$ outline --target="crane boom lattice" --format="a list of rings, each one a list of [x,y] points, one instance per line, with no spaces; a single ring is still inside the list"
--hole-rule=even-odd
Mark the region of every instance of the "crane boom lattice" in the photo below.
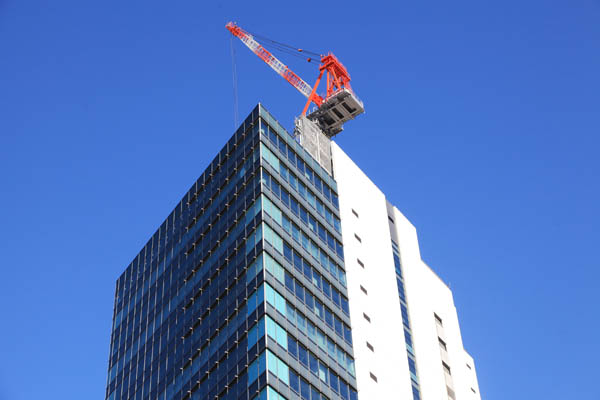
[[[286,80],[306,97],[309,98],[313,88],[274,56],[254,39],[252,35],[230,22],[225,26],[229,31],[238,38],[253,52],[276,72]]]

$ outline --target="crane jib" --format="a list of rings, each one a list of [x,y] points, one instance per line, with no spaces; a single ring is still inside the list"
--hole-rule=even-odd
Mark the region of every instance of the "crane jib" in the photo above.
[[[231,24],[226,27],[236,36],[253,52],[276,72],[286,80],[306,97],[309,98],[313,88],[303,80],[261,45],[249,34],[240,28]]]

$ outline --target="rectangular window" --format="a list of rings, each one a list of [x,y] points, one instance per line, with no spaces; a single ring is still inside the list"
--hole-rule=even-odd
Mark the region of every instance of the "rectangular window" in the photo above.
[[[246,240],[246,254],[247,254],[252,250],[253,250],[257,243],[261,241],[262,239],[262,225],[259,225],[256,229]]]
[[[263,263],[262,254],[248,267],[246,274],[246,282],[248,283],[257,276],[259,272],[262,272],[263,267]]]
[[[412,348],[412,337],[409,331],[405,328],[404,331],[405,343]]]
[[[316,357],[311,353],[309,353],[309,359],[310,369],[312,373],[318,376],[318,361]]]
[[[311,231],[316,234],[317,234],[317,223],[315,218],[310,215],[308,217],[308,226]]]
[[[361,285],[360,284],[360,288],[362,292],[366,295],[368,295],[368,293],[366,289]]]
[[[453,390],[449,387],[447,385],[447,390],[448,396],[451,400],[455,400],[456,399],[454,390]]]
[[[293,213],[297,216],[299,215],[299,205],[297,201],[293,198],[290,198],[290,207]]]
[[[331,298],[331,289],[332,289],[330,284],[324,280],[322,282],[322,290],[326,297]]]
[[[325,308],[325,320],[327,324],[328,325],[333,328],[333,315],[329,309],[327,308]]]
[[[265,332],[265,326],[264,321],[261,317],[261,320],[251,328],[247,335],[248,344],[248,348],[251,348],[258,340],[264,336]]]
[[[307,190],[306,193],[308,203],[314,208],[316,209],[316,199],[314,194],[309,190]]]
[[[435,312],[434,315],[436,322],[439,326],[443,326],[443,323],[441,317],[439,317]]]
[[[420,393],[418,388],[413,385],[412,388],[413,396],[413,400],[421,400],[420,397]]]
[[[320,360],[319,362],[319,377],[323,382],[328,383],[328,373],[326,365],[324,365]]]
[[[445,351],[447,351],[447,347],[445,341],[438,337],[439,344],[440,348],[441,348]]]
[[[267,334],[286,350],[288,349],[288,337],[287,333],[284,328],[283,328],[273,320],[267,315],[266,319],[267,323]]]
[[[263,157],[267,162],[273,166],[275,170],[279,171],[280,167],[279,164],[279,160],[262,142],[261,145],[261,153]]]
[[[374,352],[374,347],[368,342],[366,342],[366,344],[367,348],[373,352]]]
[[[412,374],[412,375],[416,376],[417,371],[416,370],[416,365],[415,360],[411,357],[409,355],[408,360],[409,369]]]
[[[267,386],[266,388],[262,390],[258,396],[259,397],[254,397],[254,399],[252,400],[267,400],[267,398],[270,400],[287,400],[286,398],[281,395],[274,389],[270,386]]]
[[[362,243],[362,241],[360,237],[356,234],[354,234],[355,239],[359,242]]]
[[[324,399],[324,397],[321,397],[321,396],[318,390],[312,386],[311,387],[311,399],[315,399],[319,400],[320,399]]]
[[[451,375],[451,370],[449,366],[443,361],[442,362],[443,368],[445,372],[449,375]]]
[[[286,302],[284,298],[267,283],[264,284],[265,287],[266,301],[284,316],[286,316]]]
[[[331,370],[329,371],[330,377],[330,386],[335,392],[339,393],[339,379],[337,375]]]
[[[258,377],[260,375],[265,371],[266,363],[266,358],[263,352],[257,359],[252,362],[248,368],[247,372],[248,376],[248,382],[251,383],[255,381]]]
[[[264,294],[265,292],[262,284],[248,299],[247,302],[247,316],[249,316],[256,310],[257,306],[261,304],[264,300]]]
[[[372,373],[370,373],[370,375],[371,379],[372,379],[376,382],[378,382],[378,380],[376,376]]]
[[[306,381],[302,378],[300,378],[300,386],[301,392],[300,390],[301,398],[305,400],[309,400],[310,396],[310,387],[307,381]]]
[[[401,264],[399,256],[395,253],[394,252],[393,256],[395,268],[396,273],[401,277],[402,277],[402,273]]]
[[[265,240],[278,251],[283,254],[283,241],[279,235],[272,229],[267,225],[263,223],[264,234]]]
[[[339,307],[341,307],[340,300],[340,295],[337,289],[336,289],[332,287],[332,299],[334,303],[335,304]]]
[[[308,352],[306,348],[300,344],[298,344],[298,358],[301,363],[307,367],[308,367]]]
[[[298,346],[296,341],[292,336],[288,334],[288,340],[287,338],[288,344],[288,350],[289,354],[295,358],[297,358],[298,354]]]
[[[370,317],[365,313],[363,313],[363,315],[364,319],[368,321],[370,324],[371,320]]]
[[[267,366],[268,370],[276,376],[280,380],[287,385],[289,385],[289,368],[286,363],[281,360],[271,352],[272,351],[267,350]]]
[[[264,255],[265,269],[270,273],[278,280],[282,283],[286,282],[285,281],[285,273],[283,267],[274,259],[267,253],[265,251]]]
[[[284,215],[282,216],[282,220],[283,224],[282,225],[285,231],[289,234],[291,234],[292,228],[292,224],[290,220]]]
[[[261,194],[261,198],[263,203],[263,208],[268,215],[272,218],[280,225],[282,225],[282,213],[280,209],[274,204],[265,196]]]
[[[359,214],[353,209],[352,210],[353,215],[354,214],[356,218],[359,218]]]
[[[361,260],[357,258],[357,263],[363,268],[365,268],[365,266]]]

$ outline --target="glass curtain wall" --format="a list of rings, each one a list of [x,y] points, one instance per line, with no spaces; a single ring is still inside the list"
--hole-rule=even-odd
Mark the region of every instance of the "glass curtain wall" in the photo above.
[[[357,399],[336,183],[260,104],[247,118],[175,208],[117,281],[106,394],[108,400],[135,399]]]

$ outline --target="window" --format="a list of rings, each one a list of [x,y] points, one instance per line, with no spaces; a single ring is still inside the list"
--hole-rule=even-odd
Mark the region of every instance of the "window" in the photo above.
[[[371,320],[370,317],[365,313],[363,313],[363,315],[364,319],[368,321],[370,324]]]
[[[353,215],[354,214],[356,218],[359,218],[359,214],[353,209],[352,210]]]
[[[413,396],[413,400],[420,400],[420,393],[418,388],[413,385],[412,388]]]
[[[265,282],[265,295],[267,302],[272,306],[284,316],[286,316],[286,302],[284,298],[276,291],[269,285]]]
[[[265,241],[269,243],[271,245],[277,250],[281,253],[283,254],[283,242],[280,236],[272,229],[267,225],[265,224],[263,228],[264,230],[264,235]]]
[[[414,379],[416,380],[417,371],[416,368],[416,362],[413,358],[413,357],[409,355],[407,360],[408,360],[409,371],[410,371],[412,376],[414,376],[413,380]]]
[[[455,393],[451,388],[447,386],[447,390],[448,396],[450,399],[455,400],[456,396],[455,398]]]
[[[445,372],[449,375],[451,375],[451,371],[449,366],[443,361],[442,362],[443,368]]]
[[[367,340],[366,344],[367,348],[373,352],[374,352],[374,348]]]
[[[436,322],[439,326],[443,326],[443,323],[441,317],[439,317],[435,312],[434,315]]]
[[[376,382],[378,382],[378,380],[376,376],[372,373],[370,371],[370,375],[371,379],[372,379]]]
[[[266,363],[266,359],[263,352],[263,354],[261,355],[255,360],[249,366],[247,371],[249,382],[253,382],[257,379],[260,374],[265,371]]]
[[[354,236],[358,242],[362,243],[362,241],[360,237],[356,234],[354,234]]]
[[[467,363],[466,365],[469,370],[470,370],[473,368]]]
[[[298,393],[300,392],[300,389],[299,378],[297,374],[291,370],[290,371],[290,377],[289,375],[290,385],[291,389]]]
[[[319,362],[319,377],[323,382],[328,383],[328,377],[327,370],[328,370],[326,365],[324,365],[320,360]]]
[[[393,225],[394,223],[394,219],[390,216],[388,214],[388,219]]]
[[[368,293],[366,289],[361,285],[360,284],[360,288],[362,292],[366,295],[368,295]]]
[[[298,358],[301,363],[308,368],[308,362],[309,355],[308,351],[303,345],[299,344],[298,347]]]
[[[309,361],[310,369],[312,373],[318,376],[318,361],[316,357],[313,355],[314,354],[309,352]]]
[[[302,378],[300,378],[300,394],[302,399],[304,399],[308,400],[310,397],[310,387],[307,381]]]
[[[273,373],[277,377],[284,383],[289,386],[289,368],[286,363],[281,360],[267,349],[267,365],[269,372]]]
[[[267,332],[268,336],[275,340],[275,341],[285,349],[288,349],[288,337],[287,333],[284,328],[283,328],[277,323],[273,320],[267,315],[266,319],[267,321]]]
[[[256,399],[259,400],[267,399],[280,400],[286,400],[286,398],[279,394],[279,393],[269,386],[267,386],[267,388],[262,390],[260,394]]]
[[[471,390],[475,395],[476,393],[476,392],[474,388],[471,388]]]
[[[447,347],[445,341],[438,337],[440,348],[441,348],[446,351],[447,351]]]
[[[357,257],[357,263],[363,268],[365,268],[365,266],[363,262],[359,259]]]
[[[256,344],[258,340],[264,336],[265,332],[265,326],[263,318],[260,318],[262,319],[250,329],[247,335],[248,344],[248,348],[250,348],[255,344]]]

